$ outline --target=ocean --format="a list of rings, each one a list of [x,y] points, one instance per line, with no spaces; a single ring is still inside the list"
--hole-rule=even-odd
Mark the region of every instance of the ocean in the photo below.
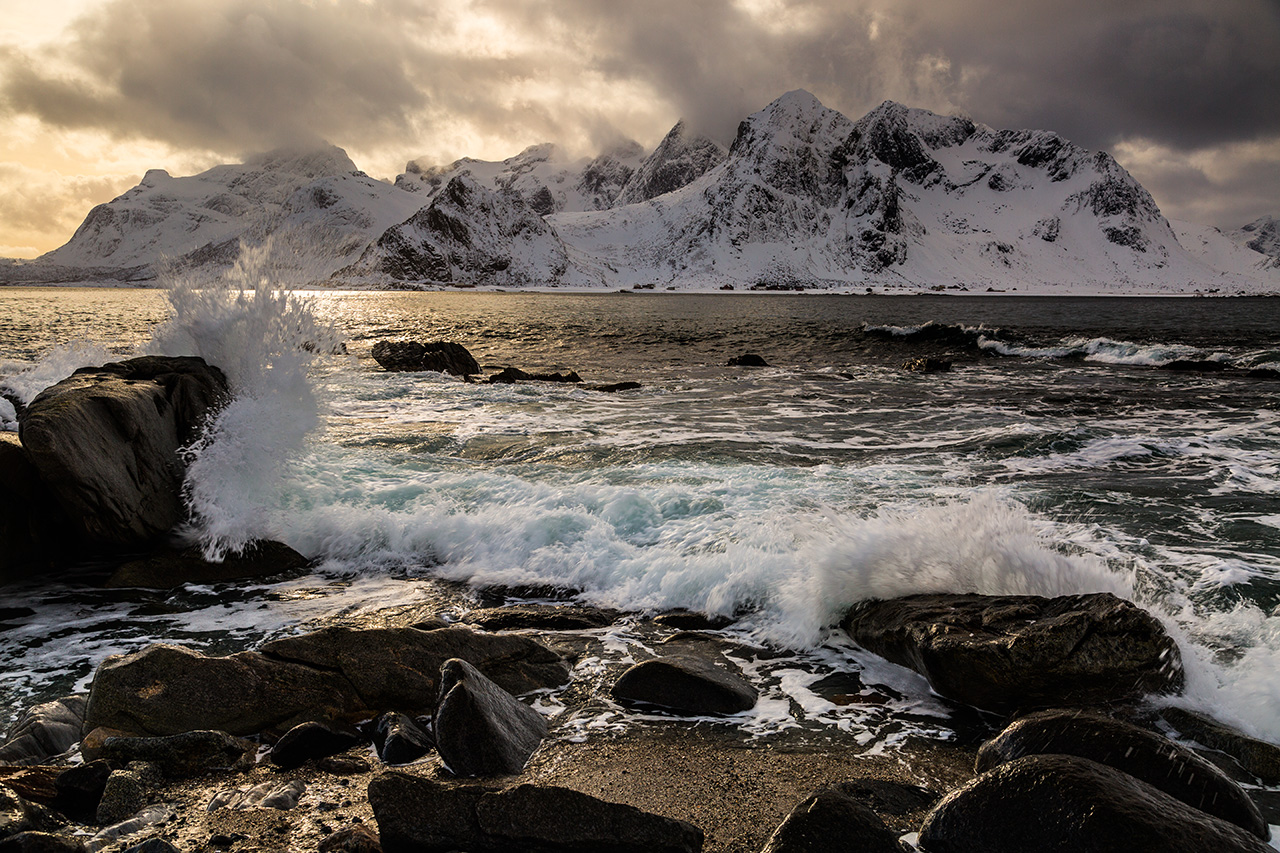
[[[1256,736],[1280,743],[1280,381],[1245,376],[1245,369],[1280,369],[1280,299],[1119,298],[915,295],[417,292],[274,292],[260,280],[257,290],[0,288],[0,382],[26,400],[75,368],[147,352],[202,355],[226,370],[238,395],[192,452],[187,488],[195,520],[183,534],[216,555],[260,536],[282,540],[318,562],[308,573],[268,581],[185,587],[167,592],[99,589],[91,566],[53,582],[0,587],[1,721],[10,722],[28,705],[85,688],[102,658],[165,640],[220,655],[325,624],[376,624],[388,611],[457,615],[492,602],[570,600],[646,613],[678,607],[738,618],[724,635],[768,654],[738,660],[763,695],[755,710],[720,723],[760,736],[797,727],[835,732],[885,750],[908,734],[953,737],[955,706],[933,695],[921,678],[857,649],[832,625],[855,600],[929,591],[1056,594],[1111,591],[1150,609],[1178,640],[1188,672],[1187,693],[1170,701],[1205,711]],[[377,340],[450,340],[466,346],[489,373],[510,365],[530,371],[576,370],[588,384],[638,381],[641,389],[612,393],[550,383],[487,385],[432,373],[387,373],[369,355]],[[625,622],[598,632],[597,654],[578,661],[580,678],[651,649],[655,638]],[[604,698],[560,721],[562,736],[645,723]],[[831,676],[854,671],[873,702],[842,701]],[[903,364],[921,356],[952,362],[948,372],[908,372]],[[1229,363],[1224,371],[1164,369],[1177,359]],[[730,357],[759,353],[769,367],[729,367]],[[0,401],[0,421],[13,430],[13,407]]]

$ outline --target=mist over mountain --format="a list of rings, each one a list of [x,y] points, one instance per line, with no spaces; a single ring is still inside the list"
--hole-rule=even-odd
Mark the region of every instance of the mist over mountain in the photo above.
[[[1038,292],[1274,292],[1280,289],[1280,240],[1275,219],[1266,217],[1230,233],[1165,219],[1151,195],[1107,153],[1088,151],[1047,130],[1001,130],[887,101],[856,121],[826,107],[808,92],[795,90],[743,120],[729,149],[677,123],[652,153],[626,142],[593,158],[568,159],[553,144],[537,145],[503,161],[460,160],[443,166],[411,161],[393,183],[370,179],[338,148],[278,152],[180,179],[154,169],[132,191],[93,209],[68,243],[34,261],[0,266],[0,281],[148,280],[167,268],[214,273],[234,262],[242,246],[271,240],[280,268],[312,284],[407,288],[433,285],[797,289],[936,289]]]

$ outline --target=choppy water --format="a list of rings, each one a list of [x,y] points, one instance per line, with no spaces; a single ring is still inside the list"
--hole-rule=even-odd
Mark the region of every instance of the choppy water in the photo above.
[[[26,398],[78,365],[144,350],[196,352],[227,366],[240,394],[200,453],[190,483],[206,544],[214,551],[259,535],[277,537],[323,562],[309,575],[256,586],[190,587],[170,593],[95,590],[84,585],[0,590],[0,605],[34,610],[5,623],[0,713],[84,684],[101,657],[164,639],[224,653],[274,635],[339,620],[360,621],[382,607],[466,607],[465,590],[500,585],[569,588],[583,601],[644,610],[680,607],[745,617],[731,634],[787,653],[743,662],[766,693],[760,708],[740,722],[750,731],[822,724],[890,744],[903,727],[946,734],[948,712],[919,679],[853,649],[827,626],[858,598],[935,590],[1051,594],[1110,589],[1157,612],[1179,639],[1189,668],[1188,703],[1280,742],[1280,381],[1158,369],[1175,358],[1280,368],[1280,300],[619,294],[325,293],[304,296],[305,308],[261,295],[243,300],[152,291],[0,290],[0,375]],[[375,340],[398,337],[460,341],[487,369],[578,370],[587,382],[640,381],[643,389],[608,395],[570,386],[467,384],[444,375],[384,373],[367,355]],[[889,691],[884,704],[841,705],[818,679],[850,666]],[[653,640],[622,626],[602,635],[603,656],[580,665],[583,679],[605,659],[624,660]],[[349,356],[315,356],[295,343],[323,341],[326,322],[345,340]],[[948,358],[955,369],[931,376],[904,372],[901,363],[920,354]],[[744,351],[763,354],[771,368],[730,368],[727,359]],[[622,724],[625,715],[600,708],[583,726]]]

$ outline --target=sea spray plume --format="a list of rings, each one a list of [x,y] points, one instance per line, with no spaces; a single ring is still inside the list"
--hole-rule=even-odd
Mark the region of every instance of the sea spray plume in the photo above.
[[[810,574],[781,591],[779,603],[784,623],[795,635],[786,639],[801,646],[814,644],[822,630],[837,621],[852,603],[869,599],[888,599],[916,593],[945,592],[960,593],[1058,595],[1106,591],[1131,599],[1133,591],[1133,577],[1113,571],[1098,557],[1064,554],[1054,549],[1047,526],[1038,525],[1032,513],[1019,503],[985,492],[968,501],[935,505],[909,511],[885,509],[868,518],[832,518],[824,534],[826,541],[816,546],[817,556]]]
[[[318,321],[307,304],[272,280],[272,248],[269,243],[255,247],[242,247],[238,261],[225,278],[217,282],[177,279],[168,290],[173,316],[155,330],[149,350],[159,354],[197,355],[226,372],[234,397],[188,450],[189,467],[184,489],[193,520],[193,529],[209,559],[220,559],[229,552],[239,552],[253,539],[279,535],[272,527],[272,508],[286,462],[301,448],[307,435],[319,422],[321,406],[308,372],[319,353],[340,351],[337,332]]]

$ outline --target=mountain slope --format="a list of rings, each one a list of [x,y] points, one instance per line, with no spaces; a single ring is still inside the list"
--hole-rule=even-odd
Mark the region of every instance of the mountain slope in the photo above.
[[[657,147],[634,172],[615,200],[613,206],[622,206],[646,201],[681,188],[707,172],[726,158],[727,150],[720,143],[700,135],[691,135],[684,120],[680,120],[668,133]]]
[[[194,176],[174,178],[162,170],[149,170],[137,187],[92,210],[67,244],[37,259],[34,266],[129,271],[132,278],[153,277],[162,258],[180,269],[192,267],[217,268],[234,262],[242,239],[255,245],[271,238],[278,242],[282,259],[301,251],[307,256],[295,262],[321,278],[359,253],[376,236],[415,212],[416,197],[362,174],[342,149],[328,147],[310,151],[274,151],[235,165],[221,165]]]

